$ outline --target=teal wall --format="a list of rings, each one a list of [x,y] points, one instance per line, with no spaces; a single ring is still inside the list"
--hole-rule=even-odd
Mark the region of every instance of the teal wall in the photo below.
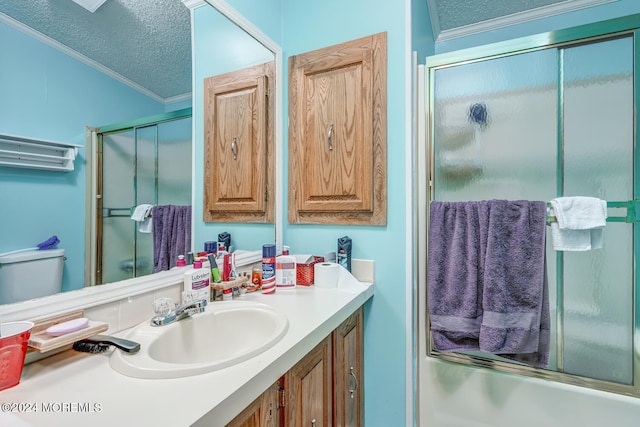
[[[405,158],[408,148],[407,119],[411,113],[407,108],[407,90],[406,86],[410,45],[407,39],[407,2],[354,0],[347,2],[339,0],[315,0],[309,1],[283,0],[283,29],[282,42],[285,60],[290,56],[380,32],[387,32],[388,54],[387,83],[387,208],[387,226],[296,225],[284,224],[284,244],[289,245],[293,253],[323,254],[329,251],[335,251],[338,238],[348,234],[353,240],[353,258],[375,259],[375,296],[365,307],[365,386],[365,418],[367,426],[405,426],[406,402],[406,319],[407,276],[412,273],[405,270],[406,248],[406,235]],[[285,116],[284,130],[284,165],[288,160],[287,121]],[[287,95],[284,96],[284,113],[288,111]],[[285,220],[287,208],[287,194],[285,190]],[[285,167],[284,182],[289,178]],[[285,83],[288,78],[285,65]]]
[[[435,54],[435,46],[434,37],[430,21],[430,17],[426,0],[411,0],[411,25],[412,51],[417,52],[418,64],[424,64],[426,57]]]
[[[195,86],[193,91],[195,108],[193,114],[194,126],[194,153],[204,153],[204,79],[211,76],[275,60],[274,55],[249,35],[213,8],[206,5],[194,10],[194,56]],[[196,251],[203,250],[205,241],[216,240],[219,233],[230,232],[232,244],[238,249],[261,250],[263,243],[274,243],[275,236],[273,224],[222,223],[203,223],[203,190],[202,185],[196,185],[194,207],[195,219],[194,224],[195,230],[194,247]],[[195,183],[202,183],[204,179],[204,157],[197,154],[195,162]],[[273,13],[279,14],[279,7]]]
[[[249,21],[255,25],[268,37],[277,44],[281,45],[282,37],[282,15],[281,11],[283,6],[283,0],[227,0],[225,1]]]
[[[56,172],[0,167],[0,253],[34,246],[55,234],[62,240],[59,247],[65,249],[67,258],[63,274],[63,291],[84,287],[85,163],[85,126],[100,126],[164,112],[165,106],[49,46],[42,43],[5,24],[0,22],[0,54],[3,64],[0,68],[0,133],[61,141],[81,145],[73,172]]]

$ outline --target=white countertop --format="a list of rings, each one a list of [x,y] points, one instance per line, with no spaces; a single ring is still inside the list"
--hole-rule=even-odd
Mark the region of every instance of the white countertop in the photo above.
[[[81,353],[69,350],[26,366],[18,386],[0,392],[0,426],[19,426],[187,426],[194,425],[223,426],[263,392],[373,295],[373,284],[358,282],[354,280],[350,287],[330,289],[300,286],[293,290],[284,291],[280,290],[273,295],[247,294],[239,299],[264,303],[285,314],[289,322],[288,331],[281,341],[263,353],[236,365],[221,370],[195,376],[173,379],[140,379],[124,376],[111,368],[109,360],[112,350],[99,354]]]

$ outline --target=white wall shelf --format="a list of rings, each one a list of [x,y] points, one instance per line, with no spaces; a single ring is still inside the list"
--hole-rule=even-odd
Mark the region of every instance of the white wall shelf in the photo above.
[[[0,134],[0,166],[24,168],[47,170],[62,171],[68,172],[74,170],[74,162],[78,149],[81,145],[18,136],[6,134]]]

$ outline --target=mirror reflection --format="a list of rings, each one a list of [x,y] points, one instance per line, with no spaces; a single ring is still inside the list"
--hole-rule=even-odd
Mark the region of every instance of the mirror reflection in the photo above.
[[[148,83],[136,82],[109,68],[109,58],[120,57],[127,51],[122,26],[134,22],[114,19],[118,12],[127,12],[121,0],[110,0],[93,13],[71,2],[51,4],[43,0],[0,6],[0,38],[4,41],[3,58],[13,66],[0,69],[0,134],[18,135],[36,139],[58,141],[79,146],[73,171],[63,172],[0,166],[0,254],[32,247],[54,235],[61,239],[58,248],[64,249],[63,275],[59,289],[63,292],[90,286],[93,278],[98,277],[94,268],[96,254],[90,242],[97,232],[90,219],[96,185],[91,179],[95,166],[86,128],[112,129],[118,125],[196,107],[193,113],[193,134],[187,141],[195,140],[189,177],[183,188],[176,177],[170,177],[173,192],[183,197],[176,204],[193,204],[193,249],[199,252],[205,241],[214,240],[220,232],[228,232],[236,249],[258,250],[264,242],[274,242],[274,224],[204,223],[202,218],[203,140],[202,94],[204,78],[254,64],[273,61],[273,54],[208,4],[194,9],[195,85],[192,94],[190,10],[179,0],[162,0],[159,10],[171,10],[172,22],[161,24],[158,28],[180,27],[180,38],[186,37],[186,44],[177,50],[164,42],[156,46],[171,57],[160,62],[181,63],[168,72],[158,62],[150,64],[154,72],[142,71]],[[95,59],[88,61],[63,43],[72,44],[64,35],[70,19],[96,27],[104,52],[104,64]],[[124,276],[94,280],[95,285],[125,278],[139,265],[129,250],[121,250],[116,243],[112,265],[125,272]],[[59,42],[34,30],[25,22],[34,8],[49,14],[37,13],[38,17],[58,24]],[[173,161],[176,156],[170,151],[157,160],[161,164],[159,180],[166,178],[164,170],[174,172],[184,166]],[[128,176],[117,171],[113,186],[116,196],[120,186],[131,192],[131,166],[125,166]],[[162,73],[171,80],[183,80],[181,67],[187,70],[187,90],[176,84],[157,83]],[[147,141],[157,137],[151,133],[174,135],[178,130],[159,131],[144,127],[137,131]],[[152,54],[133,51],[136,61],[129,67],[142,70]],[[139,224],[125,217],[122,229],[139,235]],[[103,231],[103,237],[115,241],[120,231]],[[129,214],[142,199],[114,207],[130,208]],[[174,92],[154,93],[159,87],[178,87]],[[198,29],[212,31],[210,39],[197,34]],[[180,133],[192,131],[191,126],[180,125]],[[140,267],[137,276],[149,273],[148,269]],[[123,150],[111,153],[122,160]],[[34,281],[25,281],[22,286],[34,286]],[[110,25],[103,19],[113,23],[110,32],[104,29]],[[168,203],[160,198],[149,203]],[[107,45],[116,45],[119,51],[112,50]],[[183,151],[192,147],[171,148]],[[152,247],[147,240],[145,252]]]
[[[194,70],[196,86],[194,90],[194,105],[205,107],[194,111],[195,131],[194,146],[196,153],[204,153],[210,156],[194,164],[196,182],[205,184],[195,194],[195,216],[201,219],[195,223],[195,247],[201,250],[204,241],[214,240],[221,231],[232,235],[232,244],[237,248],[254,251],[261,250],[263,243],[274,243],[274,158],[274,122],[273,108],[275,87],[273,70],[275,54],[213,8],[197,8],[194,14]],[[259,69],[267,90],[256,84],[256,69]],[[266,96],[266,112],[256,105]],[[256,125],[264,118],[264,125]],[[215,124],[217,119],[225,122]]]

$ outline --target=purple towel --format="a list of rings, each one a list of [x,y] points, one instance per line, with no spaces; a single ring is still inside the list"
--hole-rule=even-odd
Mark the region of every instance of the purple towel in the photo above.
[[[436,349],[443,351],[466,350],[479,350],[479,335],[482,318],[482,288],[479,284],[483,276],[483,253],[480,249],[480,241],[478,237],[479,223],[477,204],[473,202],[466,203],[439,202],[435,201],[430,204],[430,217],[428,263],[428,286],[427,293],[432,335]]]
[[[428,263],[428,304],[434,345],[439,351],[480,350],[537,366],[546,366],[548,360],[549,330],[548,287],[546,277],[545,246],[546,226],[546,202],[492,200],[475,202],[431,202]]]
[[[152,211],[153,243],[154,260],[153,273],[169,269],[176,265],[178,255],[184,255],[191,249],[191,206],[187,206],[166,205],[164,206],[153,206]]]

